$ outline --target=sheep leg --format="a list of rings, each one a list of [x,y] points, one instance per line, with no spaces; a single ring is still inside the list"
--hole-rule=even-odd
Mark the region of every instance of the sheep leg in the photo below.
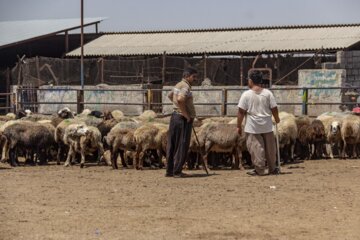
[[[16,161],[16,148],[13,148],[9,150],[10,164],[13,168],[14,167],[18,166],[17,162]]]
[[[126,163],[127,160],[125,158],[124,150],[120,149],[119,151],[122,165],[125,169],[126,168],[129,167],[127,165],[127,161]]]
[[[62,148],[61,143],[58,144],[57,160],[57,165],[60,165],[61,156],[63,155],[63,146]]]
[[[352,158],[357,158],[356,148],[356,144],[353,144],[353,147]]]
[[[315,159],[313,158],[317,156],[315,156],[316,154],[316,148],[315,143],[314,143],[310,145],[310,156],[309,160],[311,159]]]
[[[97,149],[98,147],[97,155],[98,153],[97,158],[97,164],[100,165],[102,157],[104,153],[103,143],[102,145],[101,141],[99,144],[98,142]],[[109,164],[107,161],[106,163],[109,165]]]
[[[332,144],[326,144],[327,150],[327,156],[329,156],[332,160],[334,157],[333,153],[333,149],[331,145]]]
[[[69,148],[69,150],[66,160],[64,164],[65,167],[68,167],[70,165],[70,161],[75,158],[75,152],[73,148],[72,143]]]
[[[345,140],[343,143],[342,154],[342,158],[345,159],[346,159],[346,152],[347,144]]]
[[[239,169],[239,163],[240,163],[238,151],[236,148],[232,153],[231,155],[232,165],[232,169]]]
[[[210,141],[206,141],[205,144],[205,153],[202,160],[204,165],[202,166],[208,166],[208,157],[211,149],[213,145],[214,144]]]
[[[118,169],[117,161],[118,153],[118,149],[112,149],[111,154],[111,165],[113,169]]]
[[[5,162],[8,158],[9,160],[9,141],[5,138],[3,145],[2,153],[1,162]]]
[[[290,158],[291,162],[294,162],[295,158],[294,159],[295,145],[295,141],[291,143],[290,152]]]
[[[239,161],[239,166],[240,170],[245,170],[245,168],[244,168],[242,159],[243,159],[242,153],[241,149],[238,149],[237,151],[238,153],[237,154]]]
[[[83,168],[85,163],[85,146],[81,146],[81,157],[80,168]]]
[[[139,166],[139,157],[141,150],[141,149],[139,146],[136,151],[135,158],[133,160],[133,164],[134,168],[138,170]]]
[[[157,153],[159,160],[159,166],[157,167],[162,168],[163,166],[163,154],[161,149],[157,149]]]
[[[144,155],[145,151],[143,151],[141,152],[140,153],[138,161],[139,163],[137,170],[143,170],[143,163]]]
[[[36,163],[34,161],[34,154],[33,150],[25,150],[25,162],[26,164],[35,165]]]

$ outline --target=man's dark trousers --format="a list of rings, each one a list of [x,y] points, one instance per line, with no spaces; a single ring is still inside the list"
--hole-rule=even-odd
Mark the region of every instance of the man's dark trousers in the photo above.
[[[188,153],[191,135],[192,127],[192,123],[188,123],[186,118],[180,114],[176,112],[174,112],[171,117],[168,136],[167,149],[167,174],[170,175],[175,174],[173,175],[181,174],[183,166],[186,160]]]

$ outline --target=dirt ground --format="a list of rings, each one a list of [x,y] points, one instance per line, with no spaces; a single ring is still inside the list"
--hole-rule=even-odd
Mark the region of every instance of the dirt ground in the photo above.
[[[9,168],[6,164],[0,164],[0,239],[271,239],[360,239],[360,160],[319,160],[284,166],[280,176],[251,177],[245,171],[233,170],[222,170],[212,171],[213,175],[206,177],[201,170],[187,172],[197,177],[181,179],[164,178],[165,170],[148,170],[138,171],[131,169],[112,170],[105,166],[91,166],[81,169],[77,166],[67,167],[53,165],[45,166]]]

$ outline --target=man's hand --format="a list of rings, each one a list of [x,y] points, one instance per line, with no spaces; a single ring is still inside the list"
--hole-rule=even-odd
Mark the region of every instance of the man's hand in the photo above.
[[[278,124],[280,121],[279,117],[277,116],[278,117],[273,117],[275,118],[275,122]]]
[[[191,123],[192,122],[192,118],[190,117],[186,114],[187,115],[183,115],[186,119],[188,123]]]
[[[239,135],[242,135],[242,128],[241,127],[239,128],[238,126],[237,131]]]

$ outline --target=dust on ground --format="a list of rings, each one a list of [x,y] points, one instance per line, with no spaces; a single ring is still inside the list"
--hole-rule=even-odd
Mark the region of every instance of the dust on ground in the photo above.
[[[114,170],[106,166],[87,165],[84,169],[74,166],[67,168],[55,165],[11,168],[4,164],[0,164],[0,239],[271,239],[360,239],[360,160],[319,160],[284,166],[280,176],[249,177],[245,171],[227,170],[210,171],[213,175],[206,177],[201,170],[185,171],[195,176],[191,178],[177,179],[164,177],[165,170],[149,170],[137,171],[133,169]]]

